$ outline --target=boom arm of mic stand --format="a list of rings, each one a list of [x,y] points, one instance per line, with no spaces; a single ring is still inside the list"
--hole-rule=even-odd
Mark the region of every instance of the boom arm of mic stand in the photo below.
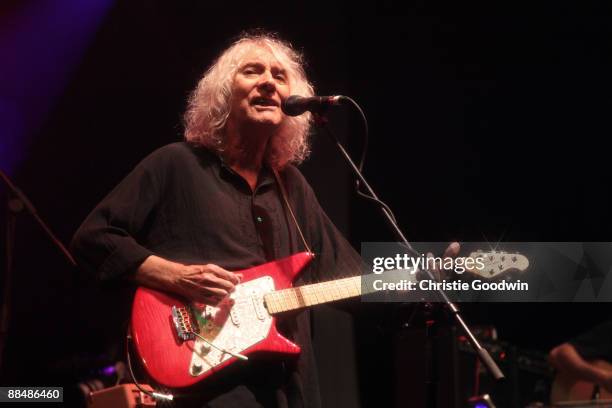
[[[444,291],[439,288],[438,292],[441,297],[476,352],[481,361],[495,380],[501,380],[505,378],[504,374],[485,348],[482,347],[463,319],[457,306],[449,299]],[[379,200],[377,196],[357,167],[345,149],[326,124],[326,121],[319,118],[318,121],[324,128],[346,161],[353,172],[374,199]],[[381,206],[381,209],[396,236],[406,247],[411,254],[415,256],[419,256],[418,252],[412,247],[395,221],[387,209]],[[430,280],[436,280],[430,270],[424,269]]]
[[[63,254],[72,266],[77,266],[76,262],[68,250],[39,216],[35,208],[22,191],[17,188],[11,181],[5,173],[0,170],[0,176],[9,189],[13,194],[17,200],[19,200],[41,227],[54,244]],[[18,212],[21,208],[15,204],[15,208]],[[13,207],[11,204],[11,210]]]

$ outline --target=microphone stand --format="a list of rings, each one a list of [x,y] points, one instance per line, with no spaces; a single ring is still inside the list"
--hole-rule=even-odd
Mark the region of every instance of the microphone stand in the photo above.
[[[505,376],[486,349],[482,347],[462,317],[458,308],[448,297],[442,289],[437,289],[438,294],[475,351],[480,360],[496,381],[503,380]],[[426,371],[426,408],[436,408],[436,386],[437,376],[432,351],[432,342],[435,331],[430,319],[431,313],[431,305],[426,303],[425,308],[426,320],[430,320],[426,324],[425,332],[426,336],[426,342],[425,349],[427,362]],[[378,196],[370,186],[346,150],[327,125],[328,120],[325,115],[325,108],[313,114],[316,126],[323,127],[354,174],[373,199],[380,203]],[[384,205],[379,205],[387,222],[391,227],[396,237],[405,247],[412,256],[419,257],[419,253],[412,247],[389,211]],[[428,279],[435,281],[434,273],[427,269],[423,269]]]
[[[6,185],[10,192],[7,198],[7,215],[5,235],[6,265],[3,287],[3,292],[0,319],[0,369],[2,366],[4,353],[4,349],[6,345],[11,312],[11,303],[13,264],[15,241],[15,233],[17,217],[24,209],[34,218],[54,244],[63,254],[72,266],[76,267],[76,262],[67,249],[46,224],[39,216],[36,209],[23,192],[14,185],[6,174],[0,170],[0,177]]]

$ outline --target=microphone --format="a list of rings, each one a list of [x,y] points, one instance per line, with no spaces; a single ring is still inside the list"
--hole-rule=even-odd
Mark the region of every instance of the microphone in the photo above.
[[[291,95],[281,104],[281,108],[284,113],[289,116],[298,116],[308,111],[315,113],[322,113],[330,106],[335,105],[339,105],[341,100],[344,98],[340,95],[330,96],[322,96],[304,97],[297,95]]]

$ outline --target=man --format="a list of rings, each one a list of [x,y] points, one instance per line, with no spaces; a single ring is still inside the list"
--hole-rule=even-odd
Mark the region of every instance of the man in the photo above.
[[[206,72],[191,97],[186,115],[186,142],[168,145],[149,155],[93,210],[74,236],[72,248],[81,266],[103,280],[125,281],[175,294],[190,300],[208,304],[217,304],[240,282],[241,276],[232,272],[309,249],[317,255],[297,283],[326,280],[359,273],[361,258],[339,233],[320,207],[310,186],[293,165],[305,159],[309,151],[308,138],[311,122],[310,114],[292,118],[281,112],[281,102],[291,94],[313,96],[313,88],[306,79],[299,54],[288,44],[270,35],[244,36],[227,49]],[[321,406],[310,340],[310,325],[308,311],[279,321],[279,330],[302,347],[302,354],[294,361],[250,361],[236,370],[229,368],[196,391],[209,406],[269,406],[314,407]],[[280,182],[286,188],[288,205],[284,204]]]
[[[549,354],[549,360],[559,375],[555,384],[552,397],[553,402],[559,402],[574,399],[593,399],[593,386],[580,385],[576,387],[577,382],[589,383],[600,387],[601,392],[605,392],[608,399],[612,392],[612,321],[606,321],[575,338],[554,348]]]

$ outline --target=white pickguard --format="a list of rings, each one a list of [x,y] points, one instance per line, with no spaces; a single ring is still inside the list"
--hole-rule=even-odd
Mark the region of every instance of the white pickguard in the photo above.
[[[206,323],[200,325],[200,335],[216,346],[234,353],[239,353],[259,342],[266,338],[272,325],[272,317],[267,311],[263,302],[263,296],[267,293],[274,291],[274,282],[271,277],[265,276],[236,286],[234,292],[229,296],[234,302],[233,308],[230,302],[224,302],[217,306],[207,306],[201,312],[201,318],[205,319]],[[203,340],[196,338],[189,371],[192,376],[199,376],[214,368],[232,356],[206,344]]]

